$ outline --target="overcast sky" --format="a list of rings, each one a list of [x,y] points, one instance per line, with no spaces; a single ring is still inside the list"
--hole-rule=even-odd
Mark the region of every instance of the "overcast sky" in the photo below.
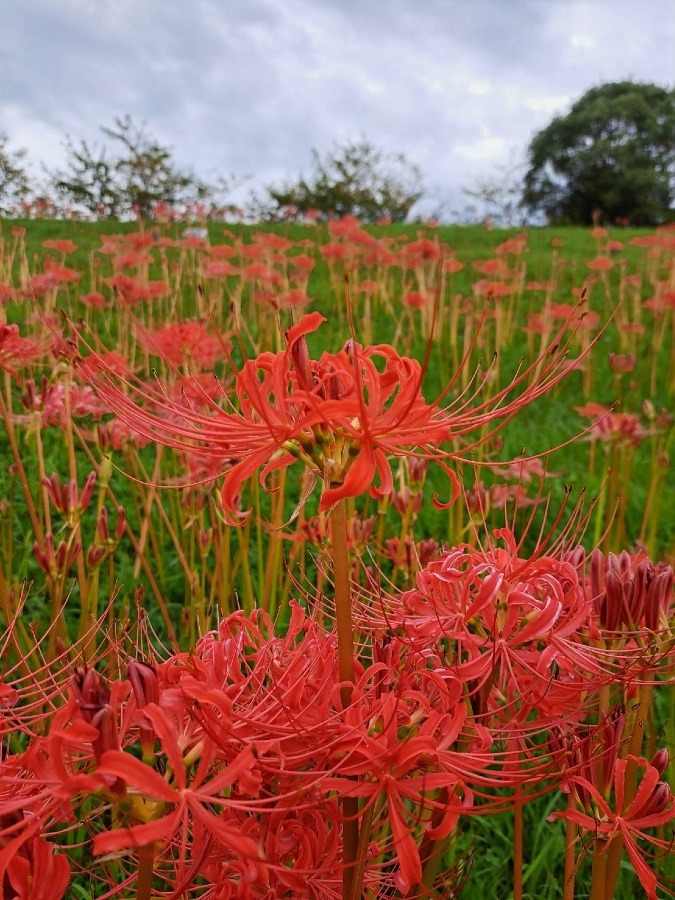
[[[333,143],[363,137],[384,150],[402,151],[424,171],[429,206],[461,207],[461,189],[522,155],[532,135],[594,84],[626,79],[672,85],[675,69],[675,2],[671,0],[0,0],[0,132],[7,132],[14,148],[26,147],[32,160],[55,166],[63,162],[63,138],[102,140],[98,127],[127,112],[173,149],[177,161],[206,178],[229,173],[252,176],[249,185],[265,185],[309,169],[311,147],[325,152]]]

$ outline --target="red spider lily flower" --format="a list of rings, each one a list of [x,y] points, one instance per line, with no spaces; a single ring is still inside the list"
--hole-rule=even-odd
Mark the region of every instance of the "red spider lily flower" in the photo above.
[[[96,309],[105,308],[106,304],[106,300],[104,296],[98,292],[89,292],[79,297],[84,305],[90,308]]]
[[[610,367],[615,371],[621,373],[628,373],[634,370],[636,359],[634,354],[628,353],[622,354],[610,353],[608,356]]]
[[[0,369],[7,372],[11,375],[16,376],[15,367],[25,365],[35,360],[43,352],[37,343],[27,338],[21,338],[18,325],[8,325],[0,322]]]
[[[66,255],[73,253],[77,249],[77,245],[69,239],[48,239],[43,242],[42,246],[46,249],[55,250]]]
[[[546,478],[553,478],[560,477],[555,473],[549,472],[540,458],[533,458],[527,459],[520,457],[515,457],[512,461],[507,464],[495,464],[490,467],[495,473],[506,479],[516,479],[520,482],[529,483],[535,478],[540,481]]]
[[[67,857],[60,854],[55,855],[53,846],[37,834],[22,846],[19,852],[14,855],[5,869],[4,878],[1,886],[3,898],[13,898],[13,900],[62,900],[70,884],[71,872]]]
[[[495,253],[507,254],[511,254],[519,257],[525,249],[528,241],[528,237],[527,233],[522,233],[499,244],[495,249]]]
[[[628,856],[649,900],[657,900],[657,877],[646,862],[637,840],[643,839],[666,851],[670,849],[671,844],[648,835],[645,830],[662,825],[675,819],[675,806],[672,793],[668,785],[660,780],[660,770],[645,759],[629,755],[626,759],[617,760],[614,769],[614,800],[613,807],[593,783],[581,775],[568,776],[568,784],[582,790],[594,812],[593,816],[578,810],[568,810],[551,814],[548,820],[565,819],[574,823],[594,835],[596,840],[595,852],[606,852],[606,846],[616,835],[621,835]],[[624,798],[630,786],[626,779],[629,762],[636,764],[644,771],[633,800],[626,806]],[[598,846],[599,838],[603,843]]]
[[[187,365],[202,368],[211,368],[215,362],[229,354],[230,342],[217,335],[211,335],[201,323],[194,321],[184,321],[171,324],[150,332],[139,324],[137,328],[139,343],[152,354],[158,356],[172,366]]]
[[[106,408],[100,398],[89,385],[82,386],[75,384],[70,387],[68,402],[66,404],[66,389],[63,381],[51,385],[43,378],[41,386],[44,393],[38,393],[34,382],[31,378],[25,382],[25,389],[21,399],[22,404],[29,414],[15,417],[15,421],[29,426],[38,420],[41,427],[52,425],[58,425],[65,428],[69,415],[76,418],[90,416],[100,419]]]
[[[356,248],[352,245],[333,242],[329,242],[320,247],[321,254],[326,262],[330,265],[339,261],[345,260],[353,256]]]
[[[186,838],[192,816],[210,832],[213,840],[239,856],[257,858],[261,855],[258,843],[242,834],[234,821],[230,823],[209,810],[209,806],[228,805],[227,794],[229,789],[252,764],[254,758],[248,748],[219,774],[206,781],[207,767],[200,764],[201,777],[197,774],[192,784],[188,786],[183,757],[176,741],[167,746],[167,736],[171,726],[159,707],[147,706],[145,711],[162,740],[177,785],[173,788],[156,770],[127,753],[119,751],[107,751],[103,755],[98,774],[118,779],[126,785],[127,793],[141,800],[133,809],[140,816],[162,814],[140,824],[117,828],[97,835],[94,840],[94,852],[98,854],[139,847],[159,841],[167,845],[179,832],[184,843]]]
[[[479,297],[496,298],[507,296],[514,293],[517,289],[517,285],[490,279],[481,279],[473,283],[472,288],[473,292]]]
[[[401,447],[422,447],[425,452],[451,438],[451,423],[436,406],[426,403],[420,392],[421,370],[419,362],[400,356],[392,347],[380,346],[365,350],[352,344],[338,354],[324,354],[318,362],[310,362],[303,338],[323,321],[322,315],[313,312],[288,332],[288,350],[277,354],[265,353],[245,364],[236,381],[240,413],[226,413],[217,406],[210,415],[191,410],[160,394],[152,395],[152,402],[163,416],[139,408],[120,390],[98,380],[99,392],[134,429],[159,442],[187,451],[198,450],[202,454],[241,460],[226,474],[222,494],[224,508],[229,512],[236,511],[242,482],[264,465],[264,474],[300,459],[325,482],[321,508],[326,509],[343,496],[356,496],[368,489],[377,473],[382,483],[376,492],[389,495],[394,484],[388,456],[402,453]],[[375,360],[385,363],[383,373],[376,367]],[[459,487],[453,474],[455,496]]]
[[[58,286],[58,281],[49,273],[37,274],[29,277],[17,292],[17,296],[26,299],[35,299],[43,297],[47,295]]]
[[[481,274],[492,276],[498,279],[504,279],[508,278],[512,275],[512,271],[502,258],[477,261],[473,262],[473,268]]]
[[[376,706],[371,706],[368,713],[369,735],[357,730],[333,746],[336,757],[347,756],[339,765],[339,775],[324,779],[324,788],[337,790],[341,796],[364,797],[367,808],[383,795],[387,802],[387,815],[391,828],[393,849],[398,859],[399,871],[395,877],[395,886],[404,894],[422,881],[422,866],[415,831],[423,816],[435,815],[433,825],[427,822],[426,835],[433,840],[449,836],[460,815],[473,805],[473,795],[448,763],[446,752],[462,731],[466,710],[464,703],[457,705],[454,714],[435,714],[423,700],[417,709],[411,693],[401,699],[387,692]],[[417,714],[422,721],[417,730],[415,720]],[[350,715],[357,715],[358,700]],[[437,791],[443,792],[436,798],[431,797]]]
[[[587,267],[593,271],[605,272],[610,270],[613,268],[614,262],[608,257],[604,255],[600,255],[587,262]]]
[[[103,280],[107,285],[112,288],[115,294],[125,305],[131,306],[150,300],[158,299],[170,293],[169,285],[163,281],[157,281],[141,282],[127,275],[119,274]]]
[[[453,274],[463,270],[464,264],[455,258],[452,257],[444,260],[442,264],[443,270],[444,271],[450,274]]]
[[[624,733],[626,714],[623,706],[618,706],[603,716],[597,725],[580,724],[570,733],[568,729],[554,726],[550,729],[547,742],[553,757],[562,773],[566,790],[572,790],[580,805],[591,815],[594,811],[592,798],[579,783],[570,785],[567,773],[583,777],[593,784],[605,798],[609,799],[611,793],[616,764],[621,748],[621,740]]]
[[[316,264],[316,260],[306,254],[302,253],[288,257],[288,263],[304,278],[308,278]]]
[[[238,274],[238,269],[227,260],[217,259],[208,263],[203,270],[204,277],[216,279],[221,278],[226,278]]]
[[[310,305],[311,299],[305,291],[296,288],[286,292],[276,297],[276,302],[280,308],[302,308]]]
[[[651,432],[643,427],[637,415],[626,413],[617,413],[608,408],[596,403],[591,402],[581,407],[573,407],[576,412],[583,416],[594,420],[590,430],[590,441],[599,440],[604,443],[626,443],[637,447]]]
[[[237,249],[230,244],[222,244],[218,245],[214,245],[207,248],[209,255],[215,259],[229,258],[233,256],[237,255]]]
[[[255,262],[243,267],[242,274],[247,280],[261,284],[266,286],[273,287],[280,284],[282,280],[282,275],[261,262]]]
[[[429,298],[419,291],[407,291],[403,296],[402,300],[405,305],[413,309],[420,309],[429,306]]]
[[[510,504],[514,504],[519,510],[529,506],[538,506],[544,499],[540,497],[532,497],[528,495],[527,490],[524,484],[497,484],[491,486],[489,490],[489,499],[490,507],[494,509],[504,509]]]
[[[571,674],[598,672],[598,666],[591,652],[577,640],[577,630],[589,620],[592,609],[591,601],[586,597],[574,565],[541,550],[529,559],[521,558],[514,534],[504,527],[494,533],[506,543],[505,549],[494,546],[481,550],[465,545],[449,550],[417,574],[417,587],[403,594],[395,620],[408,641],[418,648],[430,647],[449,640],[450,646],[444,663],[462,679],[497,685],[504,692],[532,677],[551,681],[559,671]]]
[[[44,268],[45,274],[53,278],[57,284],[62,284],[75,283],[80,280],[82,273],[68,267],[59,264],[47,257],[44,264]]]
[[[213,402],[209,411],[192,408],[139,381],[130,384],[132,397],[109,379],[94,377],[97,390],[113,411],[135,431],[165,446],[231,460],[234,464],[225,475],[222,492],[223,507],[232,523],[247,515],[238,511],[242,483],[262,467],[262,479],[276,469],[285,468],[298,459],[324,484],[320,509],[327,510],[341,498],[359,496],[370,488],[375,495],[387,496],[394,486],[389,456],[433,457],[444,466],[452,484],[452,503],[459,494],[459,481],[446,462],[462,458],[458,451],[445,450],[442,445],[483,429],[482,434],[467,450],[490,438],[524,406],[543,395],[570,370],[558,335],[554,353],[548,347],[542,356],[489,399],[476,401],[482,382],[470,398],[462,397],[445,407],[441,402],[454,384],[450,383],[436,403],[427,403],[421,392],[423,369],[418,361],[402,356],[389,344],[364,348],[350,340],[339,353],[324,353],[316,362],[309,357],[305,339],[325,318],[316,312],[307,315],[287,333],[287,350],[275,354],[267,352],[245,363],[236,380],[238,411],[226,411]],[[535,367],[541,367],[535,379]]]

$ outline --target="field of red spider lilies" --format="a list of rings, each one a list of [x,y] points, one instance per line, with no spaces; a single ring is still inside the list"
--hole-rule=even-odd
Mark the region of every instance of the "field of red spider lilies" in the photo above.
[[[4,222],[0,236],[0,489],[0,716],[0,882],[5,900],[76,898],[463,898],[660,898],[673,895],[673,632],[672,398],[675,387],[675,231],[536,230],[523,233],[413,226],[369,228],[347,218],[326,225],[192,229],[171,225]]]

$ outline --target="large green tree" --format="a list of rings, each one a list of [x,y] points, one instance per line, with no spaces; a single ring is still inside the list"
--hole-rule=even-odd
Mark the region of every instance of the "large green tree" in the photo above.
[[[675,193],[675,91],[652,84],[624,81],[595,87],[585,93],[572,107],[567,115],[555,117],[552,122],[535,136],[529,146],[529,167],[524,180],[523,203],[531,212],[544,214],[550,221],[588,224],[599,215],[606,222],[626,219],[635,225],[652,225],[672,218]]]
[[[312,174],[279,187],[268,187],[270,203],[264,212],[274,218],[291,210],[301,214],[314,210],[324,217],[353,215],[365,222],[373,222],[385,217],[397,222],[406,219],[412,207],[422,195],[420,170],[401,153],[386,153],[364,140],[334,146],[323,158],[316,150],[312,151]]]

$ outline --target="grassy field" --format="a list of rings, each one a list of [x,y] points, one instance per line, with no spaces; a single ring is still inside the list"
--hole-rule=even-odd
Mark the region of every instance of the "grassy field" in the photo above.
[[[387,657],[390,622],[379,612],[419,589],[419,571],[459,544],[487,570],[499,556],[494,530],[507,526],[520,540],[508,578],[546,558],[557,572],[583,544],[587,562],[576,562],[585,606],[592,608],[591,552],[624,553],[625,607],[638,595],[637,578],[659,579],[675,553],[672,395],[675,387],[673,231],[534,229],[526,232],[414,225],[362,228],[355,222],[261,227],[209,223],[207,240],[175,224],[12,221],[1,224],[0,289],[5,319],[0,338],[4,432],[0,440],[0,610],[6,630],[2,643],[7,686],[15,683],[28,719],[8,713],[5,744],[17,757],[49,731],[56,710],[74,705],[91,727],[90,708],[71,687],[86,667],[121,686],[129,660],[173,660],[176,670],[201,647],[200,637],[239,611],[268,613],[281,637],[292,624],[293,598],[340,620],[341,584],[353,582],[357,671]],[[576,896],[602,900],[600,863],[606,848],[597,834],[592,863],[578,837],[570,863],[564,822],[545,823],[550,813],[564,809],[551,717],[523,705],[523,755],[540,775],[529,802],[511,801],[524,788],[516,780],[485,790],[509,811],[461,817],[440,866],[455,879],[429,896],[495,897],[556,898],[577,859]],[[672,644],[642,611],[612,615],[595,604],[592,627],[578,614],[579,644],[602,652],[583,701],[567,712],[578,742],[605,740],[610,714],[626,718],[619,757],[651,757],[675,738],[671,686],[651,687],[671,677]],[[479,657],[461,661],[461,649],[454,663],[463,680],[469,724],[453,746],[472,753],[490,702],[505,705],[513,687],[505,674],[477,674]],[[140,900],[151,897],[135,885],[133,854],[96,876],[97,856],[74,849],[84,836],[50,821],[75,863],[73,889],[103,897],[115,878]],[[171,765],[143,745],[142,721],[129,718],[129,685],[117,726],[120,744],[170,782]],[[435,865],[423,827],[441,801],[436,792],[426,811],[408,794],[401,806],[429,873]],[[381,869],[395,873],[404,858],[379,800],[370,823],[382,846]],[[627,859],[606,862],[617,900],[639,897],[639,881]],[[514,736],[495,730],[490,772],[508,771]],[[234,432],[198,430],[235,419],[253,435],[250,452]],[[119,805],[130,826],[157,821],[160,813]],[[556,689],[577,667],[541,662]],[[347,523],[344,557],[335,539],[334,506],[342,507]],[[381,894],[367,874],[363,896],[418,896],[411,887]],[[425,705],[400,732],[402,743],[432,714]],[[157,850],[155,890],[177,883],[161,873],[167,859]],[[346,383],[357,368],[361,407],[351,407]],[[360,414],[388,432],[368,445]],[[94,818],[101,789],[80,808],[81,822]],[[447,632],[433,660],[450,659],[454,639]],[[365,733],[368,739],[387,730],[373,713]],[[350,473],[360,465],[371,474],[351,490]],[[204,746],[187,729],[179,752]],[[547,641],[569,613],[562,608],[550,620]],[[563,719],[565,684],[549,703]],[[338,428],[313,418],[339,409]],[[656,864],[662,881],[675,874],[668,859]],[[303,317],[314,311],[327,320],[314,330]],[[406,438],[416,414],[424,424],[415,440]],[[226,490],[252,458],[240,490]],[[305,402],[308,426],[290,430]],[[423,387],[416,391],[416,366],[406,358],[422,362]],[[465,626],[484,636],[478,613]],[[341,499],[323,505],[322,492],[333,489]],[[267,458],[260,433],[274,435]],[[672,582],[660,607],[668,616]],[[253,643],[241,657],[259,658]],[[338,638],[341,682],[345,654]],[[441,416],[449,431],[436,439]],[[364,790],[368,778],[349,773]],[[367,454],[385,448],[375,465]]]

